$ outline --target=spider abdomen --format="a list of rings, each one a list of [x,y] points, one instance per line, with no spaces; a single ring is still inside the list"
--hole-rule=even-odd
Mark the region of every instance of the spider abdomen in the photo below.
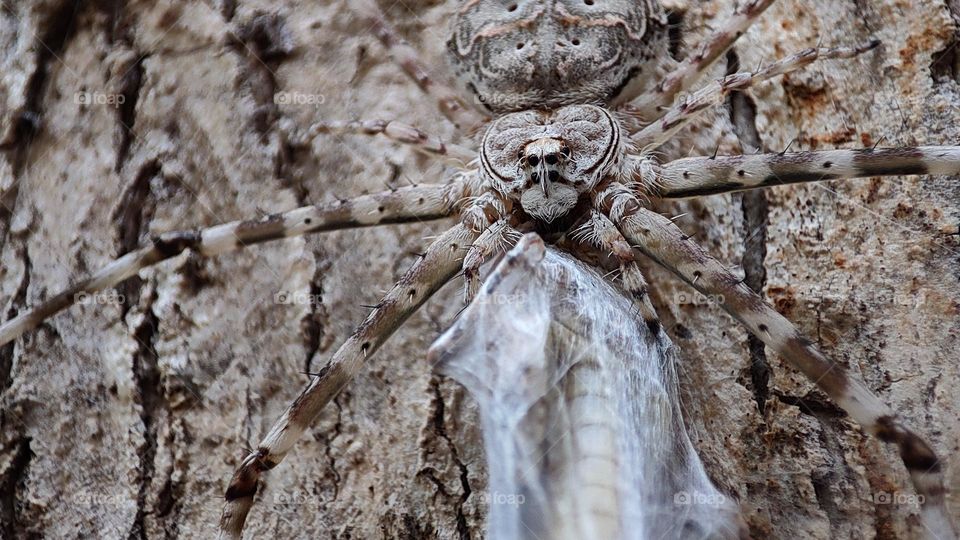
[[[448,50],[453,68],[480,108],[499,113],[535,108],[552,108],[575,103],[607,104],[613,101],[627,85],[646,87],[654,78],[659,53],[666,50],[666,17],[657,1],[599,0],[505,1],[473,0],[465,3],[455,16]]]

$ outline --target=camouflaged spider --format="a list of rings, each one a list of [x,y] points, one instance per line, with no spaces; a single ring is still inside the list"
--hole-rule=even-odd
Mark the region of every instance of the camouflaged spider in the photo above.
[[[365,361],[429,296],[461,271],[467,279],[467,300],[477,289],[479,267],[517,240],[520,231],[535,231],[549,240],[579,238],[576,251],[590,247],[612,254],[620,266],[622,284],[652,330],[660,327],[635,257],[638,252],[652,258],[719,304],[758,338],[811,379],[866,430],[897,446],[917,492],[925,497],[922,513],[927,528],[942,539],[955,535],[944,505],[945,490],[940,462],[930,447],[862,384],[825,357],[782,316],[724,266],[695,244],[670,220],[645,208],[644,197],[680,198],[803,182],[888,175],[960,173],[960,147],[915,147],[686,158],[661,164],[651,154],[701,112],[722,102],[727,95],[825,58],[849,58],[875,48],[875,42],[857,48],[809,49],[751,72],[732,74],[679,100],[774,0],[748,1],[687,60],[674,64],[667,55],[667,20],[660,4],[652,0],[572,0],[503,2],[468,0],[458,10],[449,44],[450,58],[460,80],[484,110],[469,110],[455,91],[428,77],[414,50],[403,42],[371,2],[356,3],[394,59],[462,132],[483,134],[476,148],[448,144],[413,127],[394,122],[374,121],[317,124],[310,133],[330,131],[381,134],[462,167],[449,184],[413,186],[325,205],[303,207],[261,220],[230,223],[206,229],[165,233],[0,327],[0,344],[8,343],[86,294],[112,287],[145,268],[190,250],[208,257],[265,241],[330,230],[461,216],[459,223],[439,237],[368,316],[238,468],[228,488],[220,526],[224,536],[239,537],[256,492],[260,474],[278,465],[324,406],[353,378]]]

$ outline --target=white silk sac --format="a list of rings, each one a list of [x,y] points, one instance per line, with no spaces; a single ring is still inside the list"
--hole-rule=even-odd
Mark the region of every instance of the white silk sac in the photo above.
[[[663,330],[654,335],[637,314],[626,297],[591,268],[527,235],[492,271],[477,296],[451,328],[435,342],[430,352],[440,371],[466,386],[480,408],[489,475],[488,537],[495,540],[532,539],[611,539],[738,538],[740,523],[737,503],[713,487],[686,433],[680,411],[674,349]]]

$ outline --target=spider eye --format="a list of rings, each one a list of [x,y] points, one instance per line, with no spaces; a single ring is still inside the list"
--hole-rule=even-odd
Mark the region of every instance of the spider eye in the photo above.
[[[555,170],[551,170],[548,174],[548,178],[551,182],[555,182],[559,180],[559,172]]]
[[[550,165],[555,165],[559,162],[557,155],[552,153],[547,155],[546,155],[544,159],[547,164]]]
[[[570,148],[566,146],[562,146],[560,149],[560,154],[564,156],[565,158],[569,158],[571,154]]]
[[[523,160],[525,156],[524,157],[524,153],[523,149],[519,149],[517,155],[518,159]]]
[[[540,162],[540,158],[536,155],[528,155],[527,160],[528,164],[532,167],[536,167],[539,163]]]

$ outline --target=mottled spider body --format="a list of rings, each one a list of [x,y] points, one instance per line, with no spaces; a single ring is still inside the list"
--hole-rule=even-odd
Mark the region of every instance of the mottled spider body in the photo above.
[[[620,124],[611,113],[600,107],[585,105],[573,105],[550,111],[529,111],[504,115],[490,125],[481,142],[480,161],[485,182],[512,201],[519,202],[525,212],[536,219],[549,223],[566,214],[575,207],[582,196],[590,193],[602,179],[610,174],[622,163],[625,145]]]
[[[663,8],[653,0],[585,1],[581,0],[511,1],[466,1],[454,18],[451,37],[448,43],[449,58],[461,82],[474,100],[489,112],[498,113],[528,109],[552,109],[566,104],[585,103],[610,103],[622,95],[626,89],[647,89],[654,84],[661,63],[666,60],[667,22]]]
[[[874,49],[877,43],[849,49],[809,49],[749,72],[735,73],[689,94],[715,60],[772,4],[772,0],[748,1],[692,55],[679,63],[668,58],[666,18],[658,2],[491,2],[469,0],[460,7],[448,47],[455,70],[483,112],[499,115],[492,120],[464,104],[455,91],[431,78],[412,48],[402,41],[374,4],[362,0],[354,4],[400,66],[466,136],[456,145],[394,121],[318,122],[300,143],[321,132],[379,133],[458,166],[459,172],[448,184],[416,185],[204,229],[163,233],[48,300],[21,312],[0,326],[0,344],[8,343],[86,294],[113,287],[147,267],[189,251],[209,257],[265,241],[330,230],[458,217],[459,222],[438,238],[363,321],[237,469],[228,487],[220,526],[222,535],[239,538],[264,472],[277,466],[322,409],[344,388],[388,337],[442,285],[461,272],[466,278],[468,300],[476,290],[480,267],[515,242],[520,231],[550,228],[565,247],[599,249],[619,266],[621,287],[652,330],[661,331],[637,258],[643,253],[716,302],[768,347],[800,370],[866,430],[897,447],[917,491],[924,497],[923,524],[942,539],[955,535],[946,510],[942,466],[932,448],[859,381],[830,360],[730,268],[711,257],[669,219],[648,209],[644,197],[675,198],[744,190],[782,184],[892,174],[957,174],[960,170],[960,147],[922,147],[699,157],[658,164],[652,153],[702,112],[763,81],[802,68],[820,58],[849,58]],[[468,137],[483,130],[479,147]]]

